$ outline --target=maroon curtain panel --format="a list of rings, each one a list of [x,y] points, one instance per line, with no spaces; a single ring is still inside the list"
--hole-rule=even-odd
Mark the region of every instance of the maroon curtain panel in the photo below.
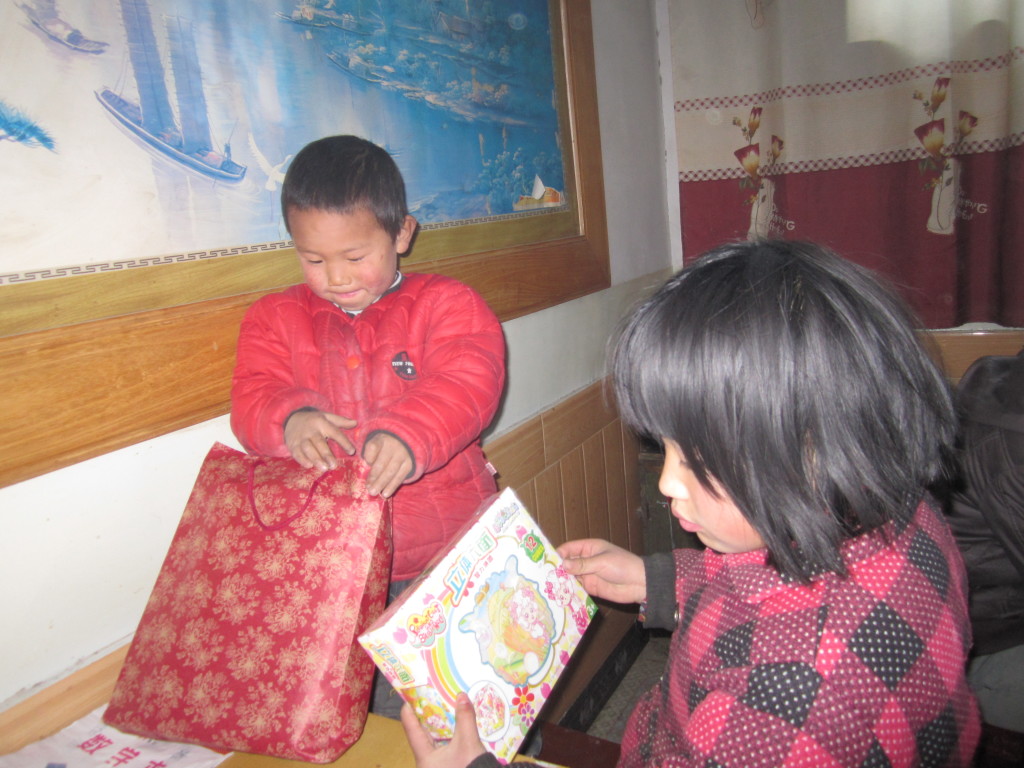
[[[945,0],[896,4],[882,0],[761,0],[709,3],[669,0],[672,74],[684,261],[729,240],[770,237],[816,241],[884,275],[899,289],[927,327],[953,327],[974,321],[1024,327],[1024,50],[1019,17],[1004,4],[967,3]]]
[[[927,327],[950,327],[969,322],[992,322],[1010,326],[1024,326],[1024,145],[960,157],[959,191],[952,234],[935,234],[926,228],[933,193],[924,187],[916,159],[874,166],[773,175],[775,212],[770,218],[767,236],[817,241],[887,277],[898,288]],[[747,238],[750,224],[750,187],[741,187],[735,179],[680,182],[681,215],[684,253],[688,261],[724,241]]]

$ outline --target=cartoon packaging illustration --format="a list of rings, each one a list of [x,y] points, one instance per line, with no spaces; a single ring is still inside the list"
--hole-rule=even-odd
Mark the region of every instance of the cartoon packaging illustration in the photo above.
[[[486,503],[447,549],[358,639],[393,685],[411,705],[436,742],[452,738],[455,699],[459,691],[467,692],[475,705],[479,734],[486,747],[502,761],[511,761],[597,610],[577,580],[561,567],[561,558],[510,488]]]

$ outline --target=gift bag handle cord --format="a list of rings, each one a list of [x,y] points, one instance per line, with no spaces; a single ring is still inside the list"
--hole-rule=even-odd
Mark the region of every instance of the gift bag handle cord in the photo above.
[[[260,459],[249,463],[248,472],[248,499],[256,522],[266,531],[275,531],[285,527],[305,513],[312,501],[318,486],[332,470],[326,470],[317,477],[312,484],[305,500],[299,510],[279,523],[271,525],[264,522],[260,515],[255,498],[255,472],[257,465],[262,464]]]

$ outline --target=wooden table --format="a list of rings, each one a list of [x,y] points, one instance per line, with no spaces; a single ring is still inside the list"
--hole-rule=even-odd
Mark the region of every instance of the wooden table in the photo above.
[[[369,713],[362,737],[343,755],[327,768],[415,768],[415,763],[403,729],[400,722]],[[614,768],[620,745],[549,723],[541,722],[542,746],[539,758],[547,763],[566,768]],[[235,752],[218,768],[312,768],[310,763]],[[529,758],[517,758],[516,762],[529,762]]]

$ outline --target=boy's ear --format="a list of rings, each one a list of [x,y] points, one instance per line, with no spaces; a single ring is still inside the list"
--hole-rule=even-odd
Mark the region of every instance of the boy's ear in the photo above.
[[[417,220],[412,215],[406,215],[395,241],[396,253],[403,254],[407,252],[411,246],[418,224]]]

